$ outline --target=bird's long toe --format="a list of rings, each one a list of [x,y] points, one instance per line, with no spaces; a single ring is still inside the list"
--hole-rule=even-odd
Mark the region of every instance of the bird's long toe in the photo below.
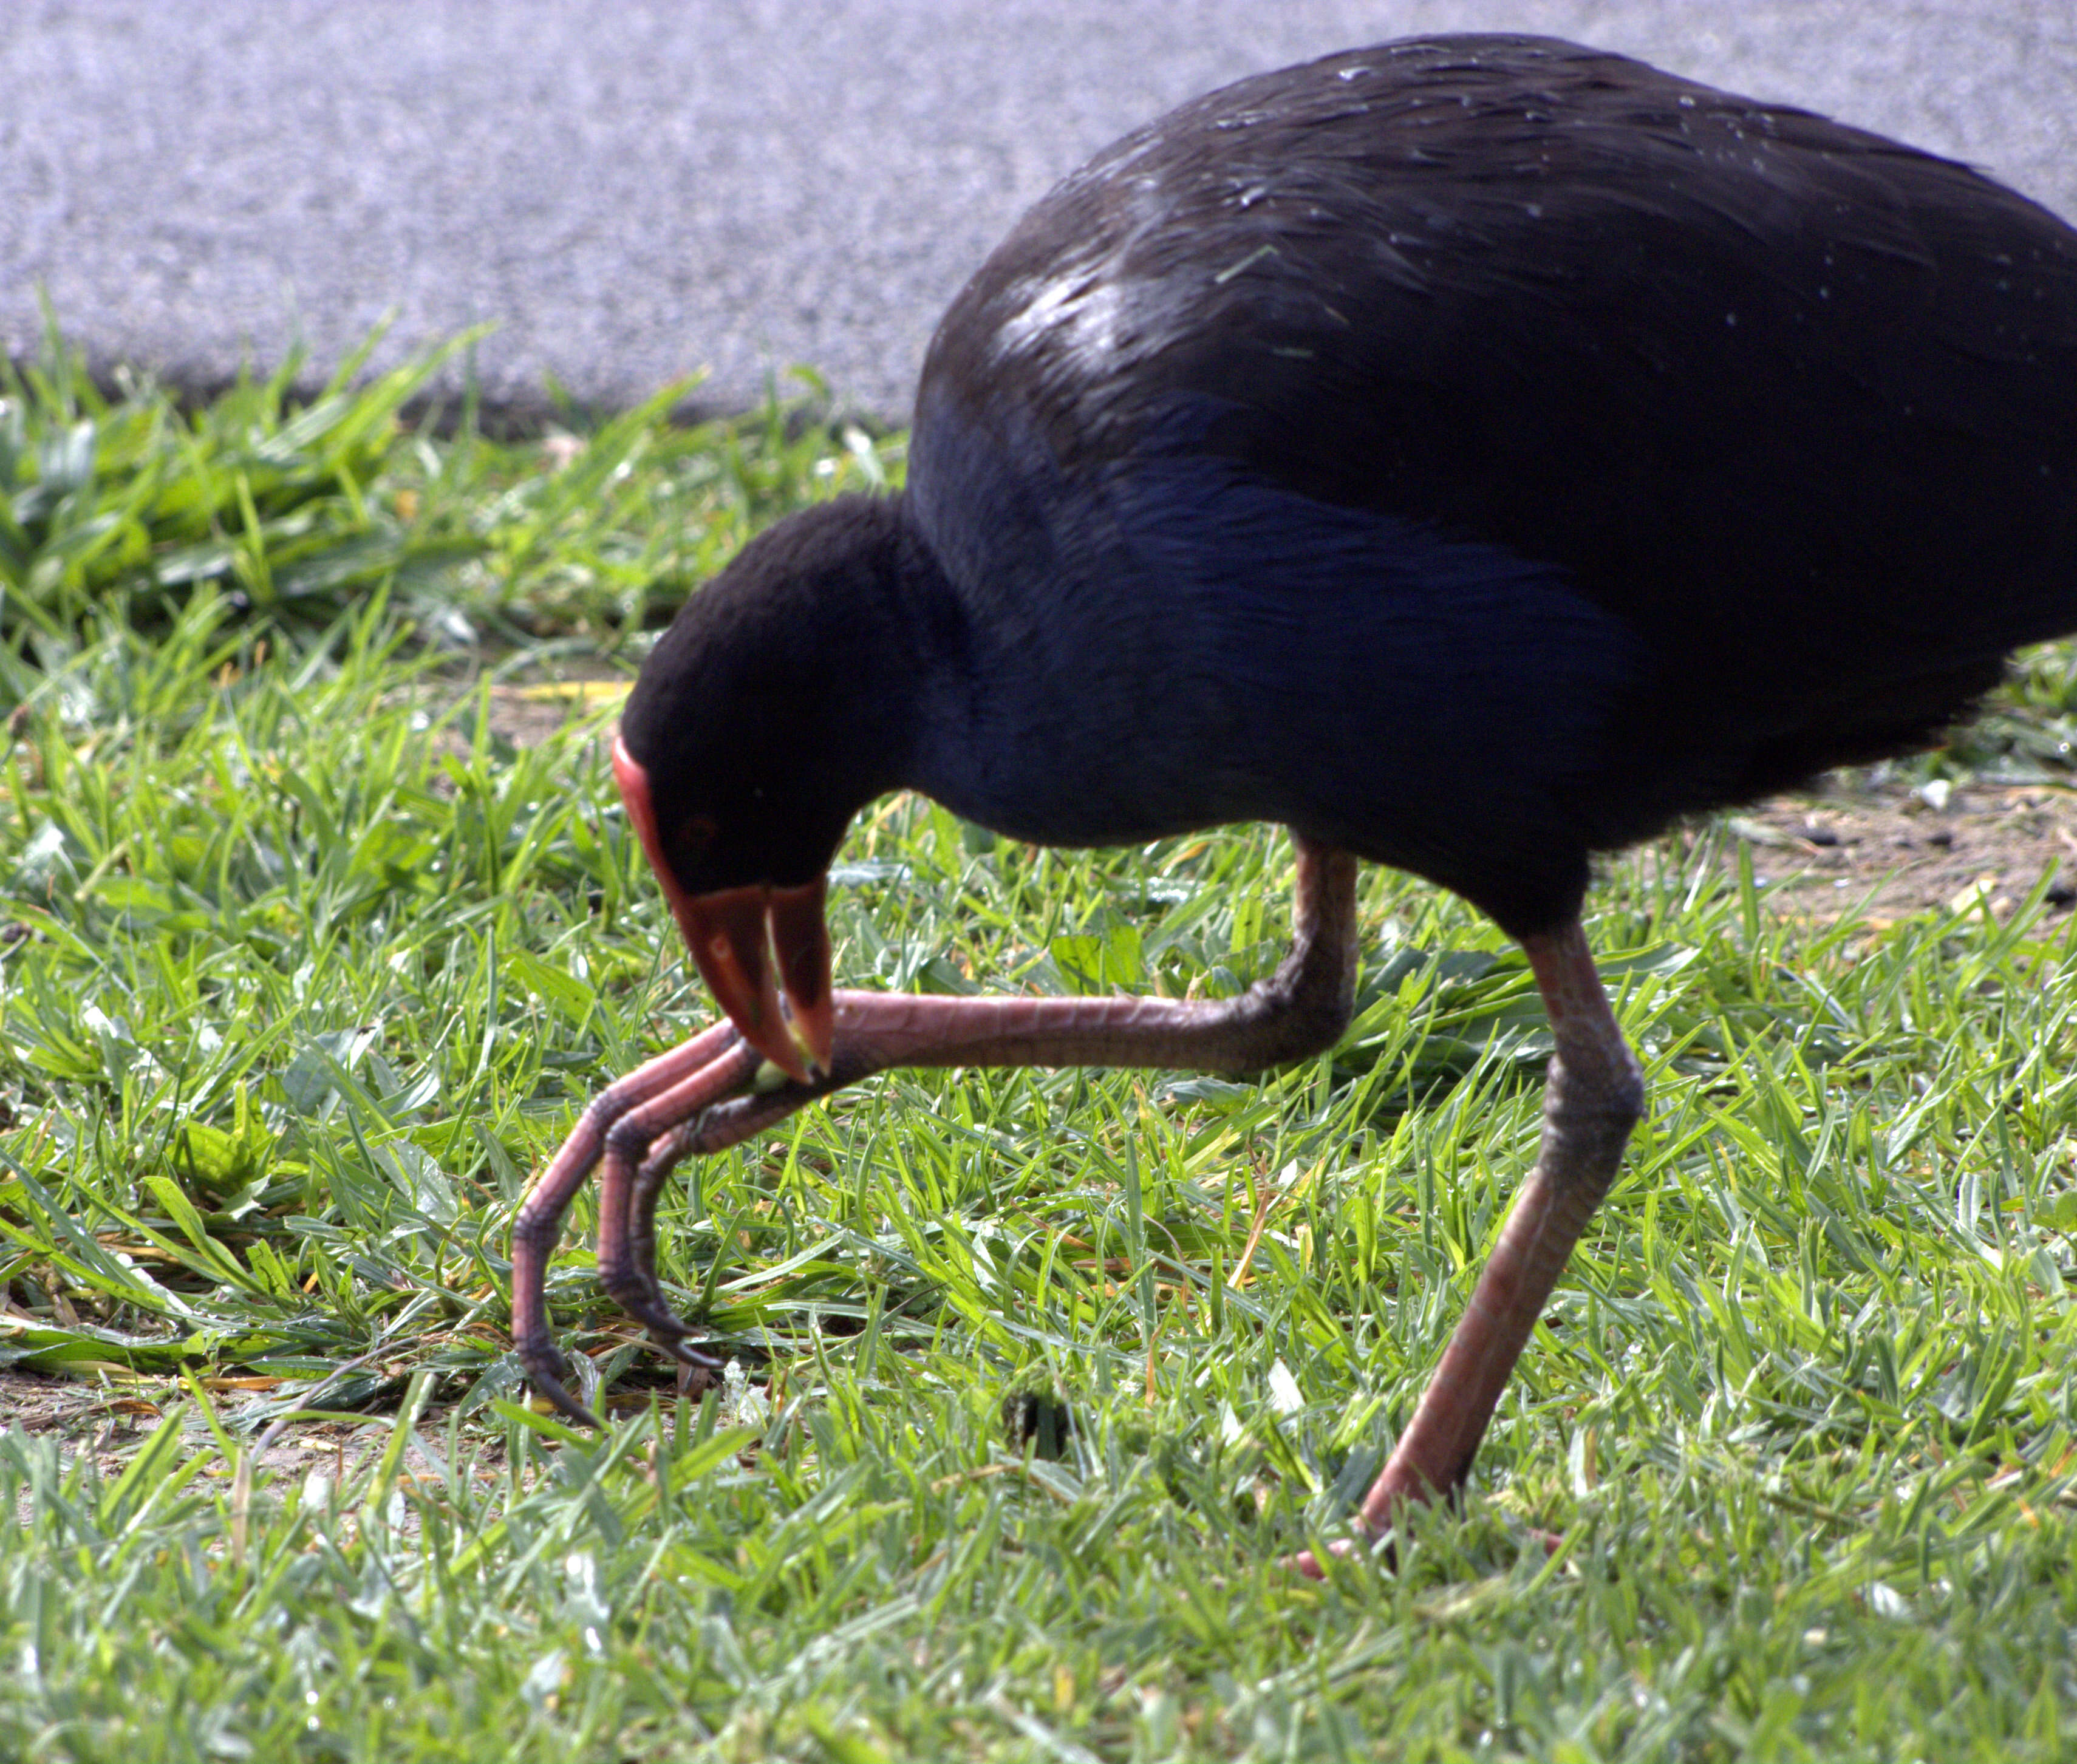
[[[608,1293],[629,1317],[647,1329],[658,1346],[683,1363],[707,1369],[717,1368],[722,1362],[686,1344],[685,1338],[697,1333],[695,1325],[675,1314],[664,1299],[654,1274],[653,1261],[645,1267],[638,1254],[615,1279],[606,1283]]]
[[[626,1308],[664,1337],[672,1339],[689,1333],[691,1328],[668,1311],[656,1265],[657,1244],[656,1217],[663,1188],[695,1136],[704,1115],[675,1126],[652,1142],[635,1171],[627,1200],[626,1246],[632,1279],[640,1283],[647,1310],[661,1312],[671,1318],[668,1327],[660,1324],[644,1311],[622,1300]]]

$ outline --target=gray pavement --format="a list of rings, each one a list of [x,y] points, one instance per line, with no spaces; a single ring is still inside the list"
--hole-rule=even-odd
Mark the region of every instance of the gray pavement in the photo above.
[[[486,319],[499,327],[477,356],[486,397],[517,414],[536,407],[551,377],[588,401],[620,405],[704,368],[703,403],[753,402],[770,370],[810,362],[854,406],[901,418],[934,318],[1022,207],[1096,148],[1170,105],[1229,79],[1339,48],[1442,29],[1530,29],[1608,46],[1734,89],[1805,105],[1978,164],[2062,212],[2077,217],[2077,6],[2070,0],[0,0],[0,339],[17,356],[37,340],[40,287],[98,365],[136,361],[197,389],[222,382],[244,357],[271,367],[299,339],[322,370],[393,312],[381,363]]]

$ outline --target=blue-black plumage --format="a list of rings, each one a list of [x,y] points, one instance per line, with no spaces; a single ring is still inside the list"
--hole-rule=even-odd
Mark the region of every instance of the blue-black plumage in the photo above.
[[[631,813],[702,969],[732,1021],[606,1092],[602,1118],[635,1110],[624,1157],[723,1143],[839,1084],[897,1061],[1185,1064],[1241,1071],[1332,1042],[1351,992],[1355,859],[1407,867],[1464,895],[1525,944],[1557,1032],[1543,1149],[1471,1311],[1359,1522],[1460,1479],[1515,1354],[1616,1166],[1642,1092],[1577,930],[1589,855],[1813,774],[1923,743],[1995,681],[2008,648],[2077,626],[2077,235],[2045,210],[1968,168],[1816,116],[1722,94],[1617,56],[1544,39],[1481,35],[1393,43],[1242,81],[1139,129],[1063,182],[1026,216],[946,314],[922,376],[905,493],[800,514],[752,543],[660,639],[624,713],[618,762]],[[909,1001],[830,992],[818,880],[858,808],[906,785],[1005,833],[1044,843],[1117,843],[1250,818],[1289,824],[1301,849],[1298,942],[1283,970],[1238,1001]],[[614,1292],[675,1342],[646,1262],[647,1186],[617,1177],[601,1258]],[[574,1139],[522,1216],[520,1247],[536,1263],[588,1162]],[[793,1075],[780,1092],[735,1096],[745,1046]],[[538,1306],[518,1332],[537,1382],[561,1392]]]
[[[1542,40],[1479,36],[1389,44],[1245,81],[1148,125],[1068,179],[1027,215],[946,314],[925,364],[906,494],[889,509],[818,512],[851,592],[882,596],[898,657],[849,673],[850,697],[887,699],[889,769],[981,822],[1042,842],[1126,842],[1223,818],[1277,818],[1462,891],[1517,934],[1549,927],[1575,910],[1588,851],[1632,842],[1669,821],[1924,739],[1993,681],[2005,651],[2077,622],[2077,235],[2048,212],[1965,168],[1819,118],[1725,95],[1613,56]],[[660,644],[623,724],[664,813],[733,768],[742,728],[710,716],[689,655],[806,542],[791,534],[754,547]],[[796,693],[792,710],[840,744],[859,710]],[[848,652],[850,613],[823,600],[790,608]],[[774,845],[792,838],[791,791],[764,799]]]

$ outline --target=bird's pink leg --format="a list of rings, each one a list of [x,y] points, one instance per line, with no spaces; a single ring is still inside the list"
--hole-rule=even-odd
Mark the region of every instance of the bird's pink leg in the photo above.
[[[1354,857],[1298,840],[1293,946],[1276,973],[1231,1001],[1183,1001],[1132,996],[1071,999],[973,998],[836,992],[833,1002],[835,1034],[830,1073],[810,1086],[789,1083],[767,1093],[734,1097],[697,1118],[686,1118],[654,1143],[635,1181],[628,1234],[638,1270],[653,1294],[654,1210],[670,1171],[685,1155],[716,1152],[772,1125],[809,1101],[892,1066],[1055,1067],[1149,1067],[1245,1072],[1323,1051],[1338,1039],[1352,1010],[1356,959]]]
[[[1551,1021],[1557,1046],[1548,1068],[1539,1154],[1411,1422],[1362,1504],[1356,1526],[1371,1537],[1388,1529],[1401,1506],[1453,1492],[1465,1478],[1503,1389],[1579,1238],[1612,1183],[1630,1134],[1642,1109],[1644,1089],[1641,1071],[1615,1020],[1577,922],[1524,942]],[[1301,1571],[1317,1576],[1320,1567],[1309,1551],[1297,1559]]]
[[[715,1104],[740,1090],[755,1077],[762,1060],[756,1050],[738,1039],[680,1083],[627,1111],[606,1130],[601,1179],[597,1261],[601,1282],[623,1309],[655,1333],[661,1346],[685,1363],[714,1369],[721,1363],[683,1345],[679,1338],[690,1332],[664,1304],[653,1270],[653,1198],[642,1213],[634,1207],[651,1146],[683,1122],[699,1120]]]
[[[609,1132],[628,1113],[695,1078],[738,1040],[730,1025],[715,1026],[620,1079],[593,1100],[562,1147],[531,1187],[514,1220],[512,1242],[512,1327],[515,1350],[534,1386],[562,1412],[585,1425],[596,1425],[562,1384],[568,1365],[550,1335],[545,1297],[546,1269],[568,1203],[602,1155]]]
[[[967,998],[839,992],[836,996],[837,1067],[856,1062],[863,1071],[894,1066],[1161,1067],[1245,1074],[1330,1049],[1346,1027],[1353,1006],[1357,945],[1354,911],[1358,860],[1347,853],[1297,841],[1293,945],[1276,971],[1233,999],[1212,1001],[1126,996],[1097,998]]]
[[[808,1101],[891,1066],[1153,1067],[1242,1074],[1325,1050],[1341,1035],[1352,1009],[1356,952],[1354,856],[1297,841],[1294,944],[1276,972],[1234,999],[1213,1001],[1143,998],[963,998],[837,992],[831,1071],[810,1085],[789,1082],[767,1093],[731,1096],[752,1076],[755,1060],[722,1024],[604,1092],[528,1196],[514,1239],[515,1345],[536,1388],[573,1418],[588,1419],[560,1385],[561,1360],[548,1339],[540,1291],[547,1255],[569,1196],[604,1155],[600,1234],[601,1269],[615,1296],[668,1345],[689,1331],[664,1308],[654,1273],[654,1207],[669,1170],[684,1155],[720,1150],[776,1121]]]

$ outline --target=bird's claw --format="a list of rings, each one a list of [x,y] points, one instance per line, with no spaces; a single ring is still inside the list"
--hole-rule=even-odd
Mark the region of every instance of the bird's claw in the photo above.
[[[700,1123],[715,1105],[755,1092],[761,1059],[726,1022],[716,1025],[607,1088],[589,1108],[527,1197],[514,1227],[514,1323],[520,1362],[535,1391],[562,1414],[581,1426],[598,1428],[597,1418],[567,1388],[571,1365],[548,1337],[545,1296],[546,1267],[567,1203],[602,1159],[600,1246],[606,1284],[612,1297],[680,1364],[699,1371],[718,1372],[724,1362],[684,1342],[693,1329],[664,1304],[656,1270],[655,1203],[668,1171],[698,1138]]]
[[[689,1344],[685,1338],[696,1333],[695,1325],[676,1315],[663,1302],[651,1258],[636,1250],[632,1269],[626,1277],[606,1283],[609,1294],[633,1320],[644,1326],[655,1346],[682,1363],[702,1370],[719,1370],[723,1361]]]
[[[717,1356],[691,1344],[672,1337],[658,1337],[652,1335],[652,1340],[660,1350],[668,1354],[685,1367],[692,1371],[707,1373],[720,1373],[726,1363]]]
[[[572,1375],[570,1359],[551,1342],[535,1347],[522,1347],[518,1351],[522,1368],[535,1392],[567,1419],[579,1426],[596,1430],[601,1425],[590,1409],[569,1393],[564,1381]]]

